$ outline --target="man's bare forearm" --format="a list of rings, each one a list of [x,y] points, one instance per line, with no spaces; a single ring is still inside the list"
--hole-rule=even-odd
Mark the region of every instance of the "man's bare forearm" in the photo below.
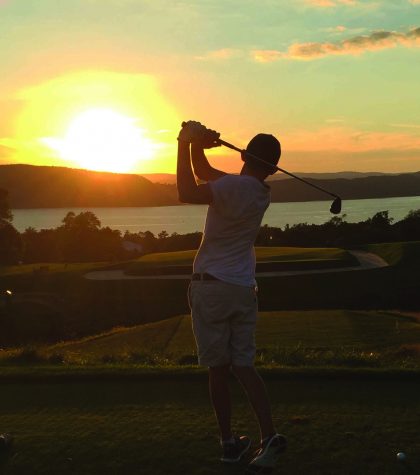
[[[226,174],[225,173],[212,167],[208,161],[203,148],[200,144],[192,144],[191,149],[192,164],[194,169],[194,173],[199,179],[207,181],[211,181],[221,177]]]
[[[195,179],[191,164],[190,149],[189,143],[178,141],[178,148],[177,173],[177,184],[179,200],[186,203],[207,204],[212,201],[212,194],[208,185],[198,185]]]
[[[190,144],[186,142],[179,141],[178,144],[177,175],[177,185],[179,197],[181,201],[193,192],[197,185],[193,172],[191,164],[190,148]]]

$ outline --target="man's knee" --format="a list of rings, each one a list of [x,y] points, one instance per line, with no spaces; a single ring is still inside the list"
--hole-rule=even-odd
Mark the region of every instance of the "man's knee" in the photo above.
[[[229,364],[225,364],[227,365],[215,366],[209,367],[209,373],[211,377],[228,377],[230,373],[231,365]]]
[[[246,366],[232,365],[232,371],[235,376],[239,379],[246,376],[253,374],[255,374],[256,371],[254,366],[253,365],[249,366]]]

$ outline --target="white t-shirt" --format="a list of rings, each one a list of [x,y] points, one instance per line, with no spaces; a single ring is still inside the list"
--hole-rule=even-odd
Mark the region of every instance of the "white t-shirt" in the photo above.
[[[209,183],[213,194],[213,200],[208,209],[203,237],[193,265],[195,273],[208,273],[221,280],[230,283],[250,287],[255,286],[255,254],[254,245],[264,214],[270,203],[270,188],[256,178],[246,175],[235,175],[229,174]]]

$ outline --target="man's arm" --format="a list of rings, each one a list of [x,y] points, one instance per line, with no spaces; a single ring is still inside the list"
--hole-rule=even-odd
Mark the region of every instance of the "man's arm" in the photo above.
[[[193,143],[191,146],[192,163],[194,170],[195,175],[200,179],[206,181],[212,181],[217,179],[227,174],[220,170],[213,168],[208,161],[206,156],[205,156],[203,144],[197,143]]]
[[[177,186],[179,199],[181,202],[195,204],[208,204],[212,202],[212,194],[210,186],[208,184],[202,185],[197,185],[193,172],[191,164],[190,147],[190,141],[179,139],[178,144],[177,173]]]

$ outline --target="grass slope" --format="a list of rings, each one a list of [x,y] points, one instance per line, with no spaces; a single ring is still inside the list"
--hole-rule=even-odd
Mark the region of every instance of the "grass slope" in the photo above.
[[[353,264],[358,265],[354,259],[346,250],[335,248],[308,248],[286,247],[255,247],[257,264],[266,262],[285,263],[294,264],[302,266],[306,263],[309,265],[319,263],[320,265],[328,263],[337,267]],[[126,266],[126,273],[132,275],[139,274],[156,269],[162,269],[179,268],[179,273],[186,272],[191,272],[191,268],[197,250],[188,250],[186,251],[178,251],[172,252],[147,254],[136,261]]]
[[[262,312],[259,317],[256,335],[259,363],[264,364],[307,366],[324,364],[374,366],[391,363],[385,359],[390,351],[401,360],[412,357],[411,366],[419,367],[420,321],[414,317],[404,316],[397,313],[374,311],[325,310],[318,311]],[[59,353],[65,361],[77,363],[121,361],[167,363],[195,363],[195,345],[189,316],[180,316],[160,322],[129,328],[118,329],[98,336],[78,341],[57,344],[42,350],[47,357]]]
[[[12,266],[0,266],[0,277],[9,276],[36,274],[45,274],[63,273],[88,272],[94,270],[100,269],[109,265],[109,263],[103,263],[100,262],[96,263],[72,263],[68,264],[60,263],[44,263],[28,264]]]
[[[324,259],[339,259],[346,260],[350,256],[348,252],[342,249],[334,248],[311,248],[289,247],[255,247],[257,261],[280,261],[301,260]],[[169,265],[187,265],[192,264],[197,251],[195,250],[188,250],[186,251],[180,251],[161,253],[156,253],[148,254],[135,261],[140,264]]]
[[[188,474],[201,475],[239,475],[244,473],[244,465],[222,467],[218,459],[220,455],[215,419],[209,404],[206,382],[178,381],[142,382],[31,384],[4,384],[0,393],[0,428],[16,435],[15,454],[8,459],[0,456],[0,472],[6,475],[66,475],[70,474],[91,475],[139,474],[168,475]],[[289,447],[279,464],[278,473],[318,475],[323,474],[357,475],[362,474],[395,474],[414,473],[420,462],[420,447],[416,414],[420,411],[419,382],[400,383],[381,381],[285,381],[267,382],[277,428],[288,437]],[[249,434],[254,442],[258,440],[257,426],[238,384],[233,384],[234,430]],[[402,466],[395,458],[398,451],[406,451],[408,466]]]
[[[392,266],[407,267],[418,266],[420,263],[420,241],[412,241],[410,242],[401,242],[387,243],[371,244],[366,246],[366,250],[367,250],[380,256]]]

